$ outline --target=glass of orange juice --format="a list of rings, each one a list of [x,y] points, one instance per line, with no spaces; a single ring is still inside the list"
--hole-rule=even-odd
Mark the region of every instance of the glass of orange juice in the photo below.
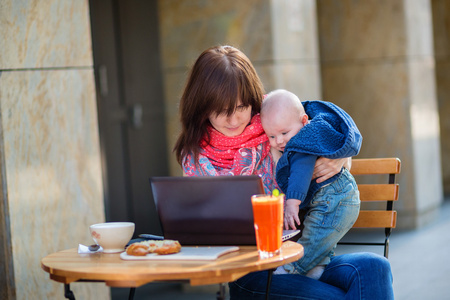
[[[256,236],[257,246],[260,258],[268,258],[280,254],[281,250],[282,238],[283,214],[284,195],[275,196],[259,194],[261,195],[253,195],[251,198],[253,210],[255,232]]]

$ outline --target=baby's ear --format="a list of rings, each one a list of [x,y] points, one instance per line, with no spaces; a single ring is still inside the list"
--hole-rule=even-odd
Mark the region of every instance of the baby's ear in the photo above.
[[[308,116],[305,112],[305,114],[303,114],[301,118],[301,122],[303,125],[304,127],[308,122]]]

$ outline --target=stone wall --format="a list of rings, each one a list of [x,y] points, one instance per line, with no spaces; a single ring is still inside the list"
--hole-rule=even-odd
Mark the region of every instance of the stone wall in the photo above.
[[[433,220],[443,199],[441,173],[439,118],[435,86],[435,75],[433,45],[433,33],[430,2],[426,0],[404,1],[379,0],[361,1],[337,1],[319,0],[318,5],[320,50],[322,63],[322,82],[324,99],[337,103],[352,115],[360,129],[364,138],[362,149],[358,157],[399,157],[402,162],[402,171],[399,177],[400,189],[400,200],[395,205],[398,215],[398,227],[415,228]]]
[[[1,218],[8,217],[2,236],[8,255],[0,257],[1,265],[13,266],[6,275],[14,277],[0,283],[0,298],[33,299],[54,299],[63,298],[63,285],[50,280],[49,275],[40,268],[40,259],[53,252],[77,247],[79,243],[92,243],[88,228],[90,224],[104,221],[104,214],[97,115],[93,68],[88,1],[24,1],[0,0],[0,78],[1,178],[3,189]],[[77,298],[86,299],[92,294],[103,300],[109,297],[109,290],[103,283],[72,285]]]
[[[450,197],[450,118],[448,117],[450,114],[450,32],[450,1],[446,0],[432,0],[433,17],[434,39],[434,49],[436,64],[436,80],[438,107],[440,118],[441,148],[443,181],[444,187],[444,193],[446,197]]]

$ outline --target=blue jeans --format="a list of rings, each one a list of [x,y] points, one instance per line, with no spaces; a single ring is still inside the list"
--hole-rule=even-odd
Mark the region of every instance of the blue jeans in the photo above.
[[[394,299],[392,283],[393,280],[389,261],[385,258],[379,255],[372,253],[353,253],[333,257],[319,280],[315,280],[302,275],[293,274],[279,275],[273,275],[270,290],[270,300],[316,299],[335,300],[341,299],[388,300]],[[265,293],[268,271],[261,271],[259,272],[251,273],[241,278],[234,282],[229,283],[231,300],[242,299],[265,299]]]
[[[359,214],[360,204],[359,192],[354,178],[346,168],[337,178],[331,183],[323,187],[316,193],[307,207],[307,213],[303,222],[304,227],[302,231],[302,236],[298,241],[304,248],[304,256],[299,260],[283,267],[290,273],[304,275],[311,269],[317,265],[325,265],[329,263],[332,256],[334,256],[334,250],[338,241],[351,229]]]

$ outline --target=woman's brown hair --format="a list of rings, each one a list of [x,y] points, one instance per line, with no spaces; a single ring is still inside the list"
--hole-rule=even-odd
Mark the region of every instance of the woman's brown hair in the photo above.
[[[209,116],[214,113],[219,114],[225,112],[229,116],[234,113],[239,99],[243,105],[252,107],[252,115],[260,112],[264,89],[262,84],[251,62],[243,52],[231,46],[216,46],[206,50],[198,57],[189,74],[181,100],[179,109],[182,128],[174,149],[178,163],[181,165],[184,157],[191,152],[197,161],[200,148],[200,142],[205,135],[207,138],[207,128],[210,124]]]

